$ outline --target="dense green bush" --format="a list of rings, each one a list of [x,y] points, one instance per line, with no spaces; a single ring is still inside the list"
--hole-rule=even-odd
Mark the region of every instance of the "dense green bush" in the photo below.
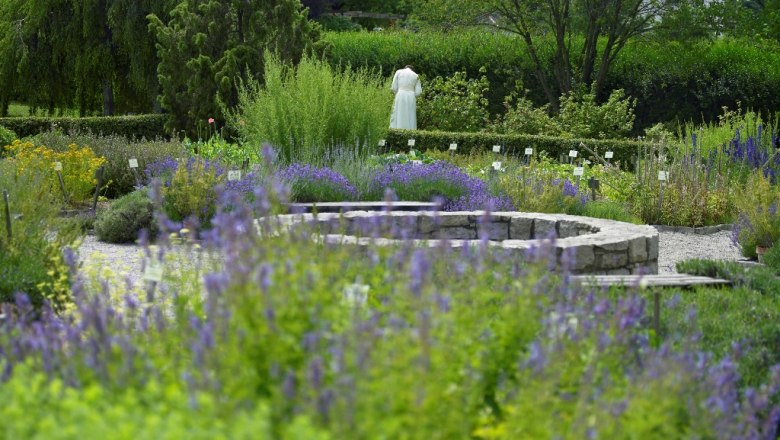
[[[348,69],[334,68],[324,62],[311,58],[305,58],[294,68],[285,65],[267,53],[263,85],[251,83],[240,89],[238,111],[230,115],[230,123],[242,136],[247,144],[253,146],[259,160],[260,146],[265,142],[270,142],[279,150],[279,159],[286,164],[297,162],[318,165],[331,165],[326,161],[333,156],[333,149],[352,149],[354,157],[364,157],[372,152],[389,125],[392,97],[389,87],[385,80],[366,70],[352,71]]]
[[[75,132],[124,136],[131,139],[153,139],[170,137],[171,133],[167,132],[164,127],[168,116],[159,114],[150,114],[148,115],[104,117],[71,118],[65,117],[35,117],[13,118],[0,118],[0,125],[12,130],[21,137],[31,136],[54,129],[66,133]]]
[[[0,155],[2,155],[2,148],[5,146],[10,145],[13,140],[18,139],[18,137],[13,131],[6,128],[0,125]]]
[[[418,128],[425,130],[433,130],[475,132],[483,129],[489,117],[488,108],[488,102],[485,96],[490,86],[486,76],[482,76],[478,79],[469,79],[465,72],[457,72],[449,78],[437,77],[426,83],[425,78],[421,79],[424,86],[422,94],[417,101],[417,112]]]
[[[33,141],[57,151],[67,151],[68,145],[73,144],[88,146],[96,155],[106,158],[103,181],[105,186],[104,195],[110,198],[117,198],[132,191],[136,185],[145,183],[144,171],[147,165],[166,158],[186,157],[187,153],[183,144],[177,140],[168,141],[160,139],[153,140],[129,139],[120,135],[98,135],[86,133],[74,134],[64,134],[58,131],[46,131],[34,137]],[[136,174],[128,165],[131,158],[137,159],[139,167]]]
[[[94,225],[98,239],[105,242],[114,243],[128,243],[136,241],[142,228],[148,230],[153,237],[155,230],[154,208],[147,189],[140,189],[124,196],[113,202],[108,209],[99,214]]]
[[[780,109],[780,95],[773,92],[780,87],[780,52],[776,43],[751,40],[718,39],[687,44],[669,42],[657,43],[645,41],[636,41],[626,46],[619,54],[607,78],[606,90],[623,89],[627,96],[637,99],[635,129],[640,130],[662,121],[714,120],[724,106],[736,108],[738,100],[764,113]],[[440,33],[427,32],[327,33],[324,38],[334,46],[330,55],[332,62],[380,69],[387,75],[406,64],[414,64],[418,72],[429,77],[454,75],[457,71],[466,71],[470,78],[479,78],[479,68],[486,67],[490,84],[488,98],[492,114],[503,112],[503,98],[510,94],[517,80],[529,90],[528,98],[536,105],[545,104],[545,99],[524,44],[517,36],[486,32],[481,29],[464,32]],[[541,61],[551,62],[553,54],[551,43],[542,41],[539,49]],[[580,55],[582,41],[572,41],[572,58]]]
[[[424,131],[390,130],[387,140],[387,148],[393,151],[408,151],[408,139],[415,139],[415,149],[424,150],[448,150],[450,143],[457,143],[457,153],[468,154],[472,152],[490,151],[494,145],[501,145],[501,154],[523,156],[525,148],[532,147],[535,154],[545,152],[548,156],[556,159],[563,155],[568,156],[569,150],[578,150],[580,158],[589,158],[590,154],[579,146],[582,143],[602,156],[605,151],[614,151],[613,163],[618,161],[624,166],[630,166],[634,161],[639,149],[643,144],[635,141],[623,140],[574,139],[560,137],[527,135],[507,135],[486,133],[441,132]],[[593,157],[589,160],[595,161]]]

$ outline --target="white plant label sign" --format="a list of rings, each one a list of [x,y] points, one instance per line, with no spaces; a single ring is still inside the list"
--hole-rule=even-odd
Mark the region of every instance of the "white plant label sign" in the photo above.
[[[501,170],[502,162],[500,161],[494,161],[492,164],[492,168],[497,171],[499,171]]]
[[[129,166],[131,169],[134,168],[138,168],[138,160],[135,158],[130,158],[128,162],[129,162]]]
[[[492,151],[495,153],[500,153],[501,149],[501,146],[499,145],[494,145]]]
[[[533,148],[532,148],[528,147],[530,148],[525,148],[524,154],[527,156],[529,156],[533,154]]]
[[[364,284],[355,283],[345,286],[343,292],[343,297],[344,301],[348,306],[357,307],[364,307],[367,303],[370,286]]]
[[[61,162],[55,162],[54,165],[54,170],[57,171],[61,171],[63,170],[63,166]]]
[[[415,141],[416,143],[415,139],[409,139],[408,142],[408,146],[413,147],[415,146]]]
[[[584,167],[575,167],[573,172],[574,176],[583,176],[584,172]]]
[[[457,144],[455,143],[451,143],[449,146],[449,150],[452,151],[456,151],[457,149]]]
[[[569,153],[569,157],[574,158],[576,158],[578,155],[578,151],[576,150],[570,150]]]
[[[411,163],[415,165],[421,165],[424,163],[420,160],[412,160]]]
[[[145,259],[143,279],[150,282],[161,282],[163,274],[163,266],[160,260],[156,258],[147,256]]]
[[[603,156],[607,159],[612,159],[614,156],[614,152],[612,151],[607,151],[606,153],[605,151],[605,156]]]
[[[241,171],[239,170],[229,170],[228,173],[228,181],[237,181],[241,180]]]
[[[378,145],[382,147],[386,146],[386,141],[385,139],[381,139],[378,141]]]
[[[661,181],[667,181],[669,176],[669,172],[667,171],[659,171],[658,174],[658,180]]]

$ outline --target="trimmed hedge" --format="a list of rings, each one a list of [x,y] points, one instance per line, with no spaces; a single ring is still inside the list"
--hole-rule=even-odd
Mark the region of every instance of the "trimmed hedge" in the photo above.
[[[612,162],[620,162],[622,168],[634,163],[639,148],[644,144],[636,141],[624,140],[573,139],[547,136],[527,135],[507,135],[486,133],[449,132],[410,130],[394,130],[390,129],[386,141],[387,147],[390,151],[405,152],[409,150],[408,139],[415,139],[414,149],[422,151],[431,150],[447,150],[452,142],[458,144],[457,152],[461,154],[468,154],[472,152],[491,151],[494,145],[501,145],[501,153],[516,156],[523,156],[525,148],[530,147],[534,148],[534,155],[544,150],[552,159],[557,159],[562,155],[568,156],[570,150],[577,150],[581,158],[588,158],[592,155],[580,147],[581,142],[601,156],[607,151],[614,151]]]
[[[0,118],[0,125],[15,132],[20,137],[24,137],[36,135],[42,132],[48,131],[55,127],[66,133],[73,132],[90,132],[94,134],[125,136],[130,139],[137,139],[144,138],[148,139],[169,138],[171,133],[167,133],[164,126],[169,116],[160,114],[148,114],[146,115],[76,118],[58,117],[26,117]]]
[[[635,132],[659,122],[676,121],[714,121],[724,106],[735,109],[740,101],[743,109],[750,108],[766,114],[780,110],[780,94],[775,91],[780,89],[780,46],[777,42],[726,38],[713,41],[698,41],[694,43],[633,41],[620,52],[607,78],[605,94],[614,89],[624,89],[627,95],[637,99]],[[490,86],[488,97],[491,112],[498,113],[503,110],[503,98],[513,89],[515,81],[520,81],[529,92],[528,98],[538,105],[543,104],[545,99],[524,44],[516,36],[475,30],[455,33],[412,32],[360,32],[326,33],[324,38],[333,46],[329,54],[331,63],[379,69],[386,76],[406,64],[414,64],[417,72],[429,79],[438,76],[450,76],[459,71],[466,71],[470,78],[479,78],[479,68],[485,65]],[[553,82],[551,61],[554,53],[551,41],[542,41],[539,47],[539,57],[548,63],[548,81]],[[572,58],[576,59],[580,55],[582,40],[575,38],[572,45]]]

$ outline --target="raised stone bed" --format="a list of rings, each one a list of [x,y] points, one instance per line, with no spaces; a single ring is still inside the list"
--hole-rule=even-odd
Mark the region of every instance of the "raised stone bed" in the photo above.
[[[342,214],[331,213],[282,215],[277,218],[281,226],[287,227],[304,223],[317,225],[320,236],[327,242],[358,245],[359,246],[401,244],[403,240],[412,240],[419,246],[437,246],[442,239],[448,239],[454,247],[478,244],[480,239],[488,239],[490,245],[504,250],[521,258],[529,251],[555,238],[552,243],[559,259],[572,258],[573,273],[618,275],[639,274],[654,274],[658,272],[658,231],[651,226],[630,224],[616,221],[567,215],[511,212],[491,213],[488,217],[481,211],[469,212],[375,212],[353,211]]]

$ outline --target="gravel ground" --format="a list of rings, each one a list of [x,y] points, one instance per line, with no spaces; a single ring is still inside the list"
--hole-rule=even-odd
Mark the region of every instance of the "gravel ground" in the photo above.
[[[659,273],[676,273],[675,263],[688,259],[697,258],[720,260],[730,260],[734,261],[743,259],[737,247],[732,244],[729,230],[706,235],[678,232],[660,231],[659,236]],[[143,258],[143,254],[141,248],[135,245],[117,245],[98,242],[95,236],[87,236],[79,249],[79,253],[84,269],[96,272],[103,271],[108,268],[119,280],[124,280],[127,275],[134,277],[140,277]]]

